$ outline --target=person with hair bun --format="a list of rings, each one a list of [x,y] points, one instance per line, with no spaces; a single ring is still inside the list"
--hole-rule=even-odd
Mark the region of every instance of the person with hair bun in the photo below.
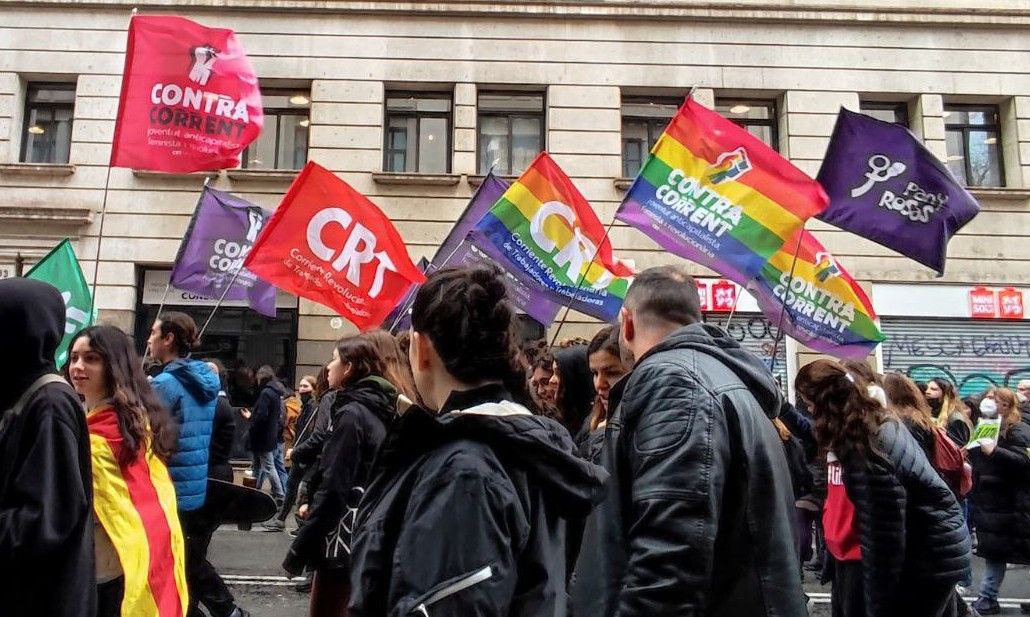
[[[819,359],[801,368],[794,383],[798,396],[812,411],[817,439],[827,454],[829,480],[823,522],[828,555],[825,575],[833,580],[831,602],[834,617],[877,617],[881,616],[938,617],[952,614],[954,587],[966,574],[970,566],[970,540],[957,499],[902,422],[885,408],[871,390],[873,385],[835,361]]]
[[[410,359],[421,403],[402,414],[384,443],[358,513],[351,560],[351,614],[360,617],[392,615],[498,615],[531,617],[566,614],[566,520],[586,515],[603,494],[604,470],[577,457],[568,431],[553,419],[532,414],[525,373],[519,363],[514,314],[501,271],[490,265],[463,268],[445,268],[431,275],[418,291],[412,309]]]

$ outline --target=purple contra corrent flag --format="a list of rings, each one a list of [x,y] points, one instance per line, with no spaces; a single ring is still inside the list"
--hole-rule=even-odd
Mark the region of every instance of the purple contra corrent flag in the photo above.
[[[940,276],[944,271],[949,239],[979,213],[979,205],[967,190],[959,184],[947,169],[907,128],[841,108],[818,178],[830,198],[830,206],[816,218],[871,240],[936,270]]]
[[[468,235],[510,186],[507,182],[489,172],[447,236],[423,271],[428,274],[448,266],[459,266],[482,262],[492,262],[504,271],[509,284],[509,293],[513,306],[526,314],[546,327],[552,323],[561,307],[535,285],[520,279],[508,269],[475,247],[468,239]],[[393,333],[410,327],[410,308],[418,289],[416,284],[405,296],[403,301],[384,322],[384,326],[389,327]],[[398,318],[402,310],[404,315]]]
[[[225,292],[224,300],[246,301],[251,308],[264,315],[274,317],[276,313],[275,300],[276,288],[243,268],[233,282],[233,275],[239,270],[270,214],[261,208],[232,194],[204,187],[188,229],[180,246],[170,278],[171,285],[206,297],[221,298]],[[231,283],[231,288],[225,293],[226,286]]]

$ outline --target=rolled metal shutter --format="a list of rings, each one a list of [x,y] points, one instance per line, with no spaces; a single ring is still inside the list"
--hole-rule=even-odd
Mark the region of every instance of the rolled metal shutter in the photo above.
[[[771,324],[762,314],[736,313],[731,322],[727,325],[727,313],[708,313],[705,317],[706,323],[713,324],[725,329],[731,338],[737,341],[744,348],[758,356],[768,368],[775,340],[775,324]],[[778,346],[773,374],[780,380],[781,390],[786,391],[787,377],[786,354],[786,340],[781,340]]]
[[[885,317],[881,319],[881,328],[887,339],[883,344],[884,370],[900,370],[917,381],[924,382],[935,377],[945,377],[957,386],[963,397],[978,394],[993,386],[1015,388],[1019,380],[1030,378],[1030,321],[987,321],[920,318],[895,318]]]

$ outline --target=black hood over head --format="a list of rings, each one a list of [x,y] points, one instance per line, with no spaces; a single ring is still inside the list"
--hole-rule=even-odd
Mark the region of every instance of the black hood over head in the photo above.
[[[0,371],[5,385],[0,391],[0,410],[12,407],[24,390],[41,375],[55,371],[55,353],[64,335],[66,315],[65,305],[60,292],[50,284],[26,278],[11,278],[0,281],[0,350]]]
[[[562,414],[564,423],[571,434],[576,435],[581,429],[586,419],[591,413],[596,395],[592,374],[590,370],[586,345],[578,345],[558,350],[553,354],[558,368],[561,383],[558,403]]]
[[[734,372],[754,395],[761,407],[771,419],[778,416],[782,401],[782,395],[771,372],[762,360],[752,353],[744,349],[722,329],[714,325],[703,323],[695,323],[678,329],[644,355],[637,363],[655,354],[674,349],[691,349],[715,358]]]
[[[394,457],[416,456],[444,443],[467,439],[489,445],[504,465],[522,469],[553,503],[559,513],[566,517],[585,516],[604,496],[607,474],[604,469],[577,456],[574,444],[567,429],[553,419],[528,413],[502,414],[524,408],[511,402],[511,396],[499,385],[490,385],[461,394],[467,405],[454,405],[454,396],[443,408],[466,410],[484,403],[504,401],[502,405],[491,405],[478,412],[445,413],[435,416],[419,407],[412,407],[401,416],[384,446],[381,456],[384,461]]]

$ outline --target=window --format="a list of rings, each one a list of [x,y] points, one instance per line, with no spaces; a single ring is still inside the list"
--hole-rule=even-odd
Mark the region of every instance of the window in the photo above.
[[[22,137],[21,162],[32,163],[67,164],[69,160],[73,119],[75,92],[75,84],[31,83],[27,87],[24,128]]]
[[[542,94],[502,93],[481,93],[478,98],[478,132],[479,172],[485,174],[492,168],[500,175],[520,175],[544,148],[544,98]]]
[[[1000,138],[998,108],[993,106],[957,105],[946,105],[944,112],[946,135],[947,156],[946,163],[953,175],[967,186],[974,187],[1002,187],[1004,183]]]
[[[740,126],[778,152],[777,110],[775,102],[766,100],[717,98],[715,102],[716,111]]]
[[[429,93],[395,93],[387,93],[384,157],[383,170],[389,172],[432,173],[446,173],[450,171],[451,99],[449,94],[443,93],[436,95]]]
[[[884,102],[862,101],[860,104],[860,111],[864,114],[885,122],[892,123],[907,127],[909,126],[908,104],[901,102]]]
[[[677,111],[681,101],[674,99],[624,98],[622,105],[622,145],[623,177],[635,177],[639,172],[651,149]]]
[[[262,91],[262,97],[264,104],[264,125],[260,135],[246,150],[243,157],[243,167],[249,169],[272,169],[295,170],[300,169],[307,163],[308,133],[310,122],[310,96],[308,91],[275,89]]]

